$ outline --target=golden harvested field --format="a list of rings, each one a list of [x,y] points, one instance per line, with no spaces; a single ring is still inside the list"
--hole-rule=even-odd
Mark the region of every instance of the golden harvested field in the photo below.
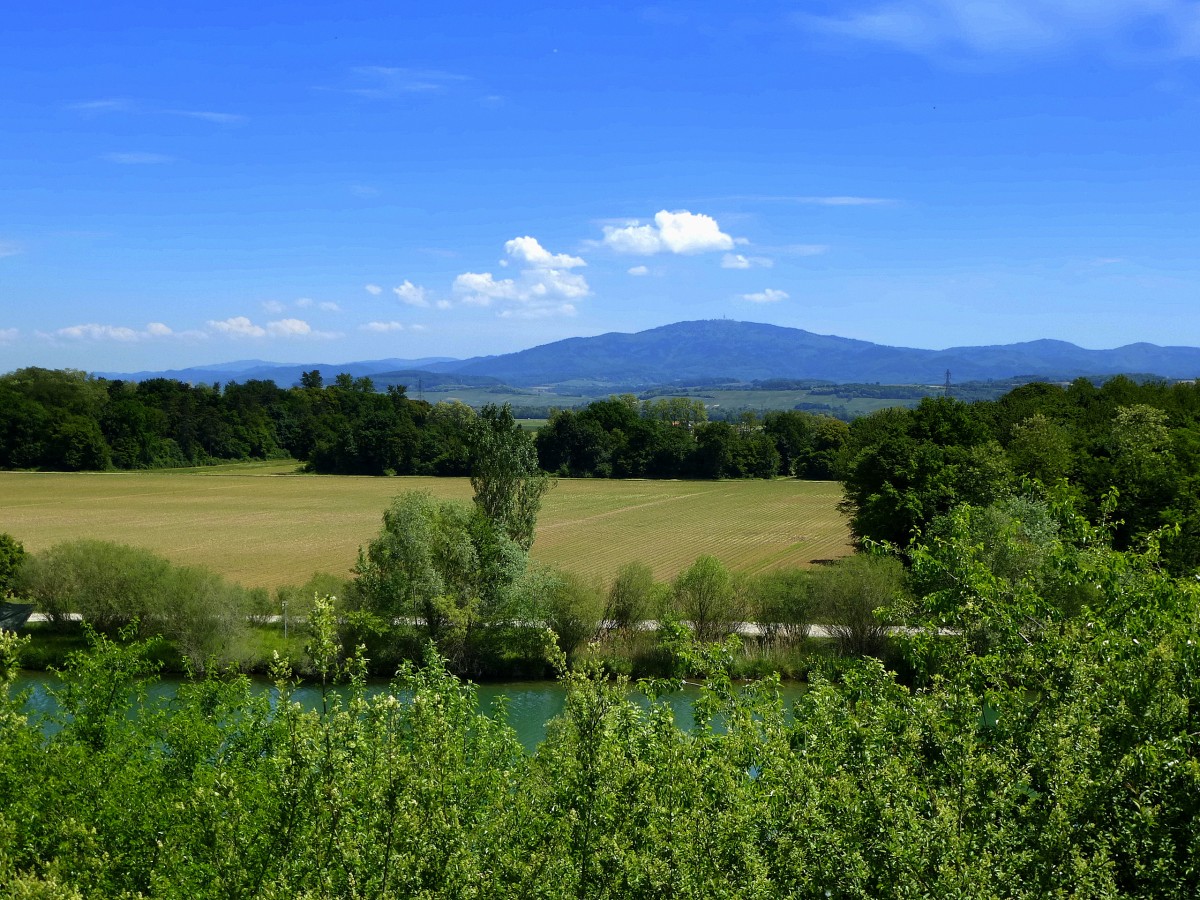
[[[289,475],[295,464],[245,466],[171,472],[81,474],[0,473],[0,532],[9,532],[32,552],[75,537],[105,539],[149,548],[178,563],[204,565],[244,585],[272,587],[303,582],[316,570],[347,575],[359,549],[377,533],[384,508],[396,494],[419,489],[438,497],[469,502],[472,492],[467,479],[401,478]],[[735,570],[753,572],[839,557],[851,552],[846,521],[835,509],[841,494],[838,483],[785,480],[712,482],[585,480],[563,480],[545,497],[533,551],[535,560],[607,579],[625,563],[639,559],[651,566],[657,578],[668,579],[703,553],[714,554]]]

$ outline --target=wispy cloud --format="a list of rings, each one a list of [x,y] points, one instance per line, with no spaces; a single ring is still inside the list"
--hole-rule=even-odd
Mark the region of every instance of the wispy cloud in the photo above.
[[[330,301],[317,301],[308,297],[301,297],[294,301],[294,307],[301,309],[317,309],[330,312],[340,312],[341,308],[337,303]],[[261,305],[264,311],[272,315],[281,315],[287,310],[287,304],[277,300],[266,300]]]
[[[140,330],[118,325],[91,323],[70,326],[58,329],[49,336],[54,338],[79,341],[84,340],[128,343],[159,338],[184,337],[196,337],[199,333],[187,331],[176,332],[162,322],[147,323],[144,329]]]
[[[834,195],[830,196],[800,196],[789,198],[794,202],[804,204],[827,206],[872,206],[887,205],[895,203],[893,199],[880,197],[845,195]]]
[[[366,98],[383,100],[415,95],[441,93],[470,80],[467,76],[438,70],[380,66],[360,66],[350,70],[350,84],[340,89],[347,93]]]
[[[383,289],[380,285],[374,284],[368,284],[363,287],[367,292],[374,296],[378,296],[382,293]]]
[[[652,255],[663,252],[686,254],[733,249],[735,239],[723,232],[713,217],[684,210],[673,212],[662,210],[655,214],[653,223],[631,222],[622,226],[603,225],[603,244],[621,253]]]
[[[187,118],[224,126],[236,125],[246,122],[249,118],[244,115],[218,111],[166,108],[127,98],[106,98],[70,104],[67,108],[90,116],[121,113],[133,115],[155,115]]]
[[[405,324],[397,321],[389,321],[385,322],[379,321],[373,321],[359,326],[361,330],[376,333],[388,333],[406,330]]]
[[[163,154],[148,152],[138,152],[117,152],[105,154],[102,158],[109,162],[124,165],[152,165],[168,163],[173,161],[173,157]]]
[[[225,126],[241,124],[247,121],[247,117],[239,114],[200,110],[185,110],[172,109],[160,111],[164,114],[194,119]]]
[[[11,343],[16,341],[19,336],[19,330],[15,328],[10,328],[4,329],[0,328],[0,343]]]
[[[19,255],[25,252],[24,246],[18,242],[5,240],[0,240],[0,258],[10,257]]]
[[[789,298],[789,294],[785,291],[768,288],[761,292],[742,294],[741,299],[749,302],[762,304],[778,302]]]
[[[627,273],[632,276],[646,276],[650,273],[648,267],[644,265],[638,265],[628,269]]]
[[[791,244],[780,248],[780,252],[798,256],[810,257],[825,254],[829,249],[829,245],[823,244]]]
[[[1051,53],[1078,47],[1106,47],[1119,53],[1160,58],[1173,58],[1200,55],[1200,7],[1192,0],[956,0],[893,0],[858,5],[857,9],[830,15],[796,14],[796,21],[803,27],[873,42],[891,44],[911,53],[959,58],[978,58]]]
[[[773,261],[769,258],[758,256],[747,256],[740,254],[735,254],[727,253],[722,258],[721,263],[721,267],[727,269],[748,269],[756,267],[769,268],[773,266]]]

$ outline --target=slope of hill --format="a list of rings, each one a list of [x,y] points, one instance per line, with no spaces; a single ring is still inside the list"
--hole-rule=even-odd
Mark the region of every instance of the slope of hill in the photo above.
[[[611,333],[589,338],[571,338],[511,354],[432,365],[428,368],[491,377],[519,386],[585,381],[651,385],[691,379],[728,378],[747,381],[774,378],[819,379],[838,382],[941,383],[948,368],[957,381],[1033,376],[1056,378],[1138,372],[1173,378],[1200,376],[1200,349],[1136,344],[1112,350],[1087,350],[1063,341],[1043,340],[1017,344],[928,350],[890,346],[771,325],[727,320],[708,320],[677,323],[633,334]]]
[[[941,384],[948,369],[956,382],[1029,377],[1057,380],[1138,372],[1168,378],[1200,377],[1200,348],[1168,347],[1137,343],[1109,350],[1089,350],[1055,339],[1003,345],[969,346],[932,350],[891,346],[766,324],[725,320],[679,322],[636,333],[610,333],[588,338],[571,338],[504,355],[458,360],[439,357],[412,360],[390,359],[333,365],[317,363],[283,365],[252,361],[163,372],[105,376],[141,380],[151,377],[169,377],[194,383],[270,379],[284,387],[297,383],[301,373],[319,368],[327,382],[342,371],[355,377],[378,376],[387,383],[425,379],[426,388],[446,382],[449,374],[460,384],[484,385],[499,382],[517,387],[572,384],[628,388],[718,379],[735,380],[798,379],[887,384]]]

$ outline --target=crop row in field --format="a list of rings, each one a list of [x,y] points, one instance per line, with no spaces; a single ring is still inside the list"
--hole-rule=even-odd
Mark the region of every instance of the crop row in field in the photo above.
[[[347,575],[360,549],[378,532],[383,510],[395,494],[419,489],[440,498],[469,501],[472,489],[467,479],[346,477],[286,475],[287,465],[264,465],[250,470],[89,474],[0,473],[0,526],[34,552],[62,541],[85,537],[117,541],[151,549],[178,563],[203,565],[250,587],[300,583],[315,571]],[[713,482],[586,480],[561,479],[545,499],[532,554],[537,561],[605,579],[630,560],[647,562],[658,578],[669,578],[702,554],[713,554],[735,570],[750,572],[801,565],[850,553],[848,526],[836,507],[841,494],[837,483],[786,480]]]

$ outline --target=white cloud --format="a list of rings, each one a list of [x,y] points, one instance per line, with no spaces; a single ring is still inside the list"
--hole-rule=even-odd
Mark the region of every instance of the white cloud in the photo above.
[[[139,340],[144,334],[127,327],[89,323],[58,329],[54,334],[59,337],[77,340],[85,340],[131,342]]]
[[[19,335],[18,329],[14,328],[10,328],[6,329],[0,329],[0,343],[6,343],[16,341]]]
[[[385,333],[405,330],[405,326],[402,322],[392,321],[384,322],[374,321],[360,326],[361,330],[379,333]]]
[[[173,161],[172,157],[163,154],[148,152],[115,152],[103,155],[103,160],[124,165],[149,165],[166,163]]]
[[[551,254],[533,237],[526,236],[515,238],[506,242],[505,251],[511,257],[526,264],[531,268],[544,269],[567,269],[586,266],[586,262],[581,258],[563,254]]]
[[[294,318],[285,318],[285,319],[269,322],[266,329],[270,335],[280,337],[292,337],[315,336],[315,332],[306,321]]]
[[[454,292],[464,295],[464,302],[476,305],[489,305],[493,299],[518,300],[521,293],[513,279],[502,279],[497,281],[491,273],[467,273],[457,275],[453,284]]]
[[[763,292],[745,294],[741,295],[741,299],[755,303],[769,303],[778,302],[789,298],[789,294],[781,290],[767,288]]]
[[[847,14],[826,16],[801,14],[796,19],[803,25],[855,38],[891,44],[917,54],[983,57],[1054,52],[1073,47],[1095,45],[1151,57],[1196,56],[1200,51],[1200,6],[1189,0],[988,0],[888,0]]]
[[[336,303],[331,301],[323,301],[318,304],[318,308],[323,311],[332,312],[340,312],[341,310],[340,306]]]
[[[19,243],[11,241],[0,240],[0,258],[15,256],[24,252],[24,247]]]
[[[74,340],[111,341],[125,343],[162,338],[193,338],[204,336],[194,331],[176,332],[163,323],[151,322],[141,331],[129,327],[95,323],[89,323],[70,326],[59,329],[51,334],[41,333],[41,337]],[[15,329],[11,333],[17,335]]]
[[[406,279],[400,286],[393,288],[393,292],[401,302],[414,307],[425,308],[430,306],[427,289],[416,285]]]
[[[262,302],[262,307],[267,313],[277,315],[283,313],[286,307],[282,302],[275,300],[270,300]]]
[[[368,284],[363,287],[367,292],[374,296],[378,296],[382,293],[383,289],[380,285],[374,284]]]
[[[214,331],[234,337],[262,337],[266,335],[266,329],[254,324],[247,317],[239,316],[220,321],[209,320],[208,325]]]
[[[770,258],[756,256],[752,257],[748,257],[741,254],[732,254],[726,253],[721,260],[721,267],[728,269],[748,269],[756,267],[769,268],[773,266],[773,262]]]
[[[308,309],[313,307],[316,303],[310,298],[305,297],[303,298],[299,298],[295,301],[295,305],[299,308],[304,309]],[[282,312],[281,308],[278,312]]]
[[[499,315],[531,318],[573,314],[577,311],[572,301],[588,296],[590,289],[584,277],[568,269],[586,265],[582,259],[564,254],[551,254],[533,238],[523,237],[508,241],[504,247],[509,256],[525,265],[517,277],[497,279],[491,272],[465,272],[456,277],[452,288],[465,304],[489,307],[495,300],[509,304]]]
[[[649,270],[647,266],[643,265],[639,265],[629,268],[627,271],[628,274],[634,276],[645,276],[649,274]]]
[[[685,254],[732,249],[735,242],[731,236],[722,232],[715,219],[707,215],[686,211],[672,212],[661,210],[654,216],[654,224],[631,223],[623,227],[605,226],[603,242],[618,252],[642,255],[651,255],[662,252]]]

